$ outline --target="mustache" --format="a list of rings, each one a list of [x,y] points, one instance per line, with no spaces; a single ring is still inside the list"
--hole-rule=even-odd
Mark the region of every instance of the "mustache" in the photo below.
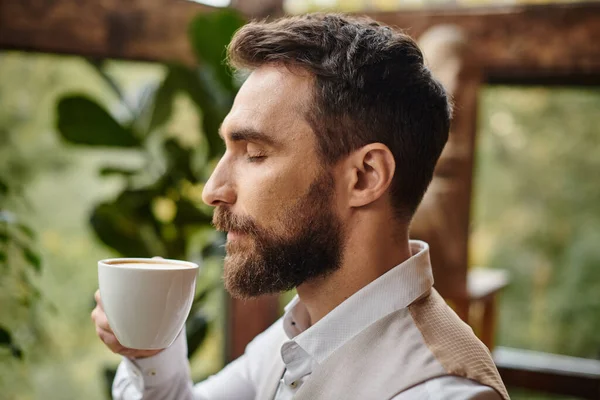
[[[258,235],[260,230],[255,222],[251,217],[238,215],[234,214],[230,209],[225,206],[217,206],[214,211],[212,223],[215,228],[220,231],[227,232],[232,231],[247,234]]]

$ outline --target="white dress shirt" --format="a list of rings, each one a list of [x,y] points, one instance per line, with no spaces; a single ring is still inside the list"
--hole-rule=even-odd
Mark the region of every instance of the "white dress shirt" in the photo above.
[[[272,361],[264,349],[284,332],[289,339],[281,346],[281,356],[286,368],[279,385],[274,400],[290,400],[303,384],[309,379],[314,367],[329,357],[333,352],[374,322],[407,305],[396,301],[408,287],[407,279],[427,280],[429,288],[433,284],[428,245],[419,241],[410,241],[412,257],[361,289],[312,326],[306,308],[297,296],[287,305],[285,315],[248,345],[244,354],[215,375],[195,385],[191,382],[189,368],[186,356],[187,350],[185,335],[181,334],[172,346],[155,356],[137,360],[124,358],[118,369],[113,385],[113,397],[117,400],[147,399],[156,400],[254,400],[262,374],[268,371]],[[444,376],[427,381],[395,396],[393,400],[470,400],[500,400],[500,396],[491,388],[467,379],[453,376]],[[419,277],[404,273],[410,263],[417,263],[421,267],[410,271],[423,271]]]

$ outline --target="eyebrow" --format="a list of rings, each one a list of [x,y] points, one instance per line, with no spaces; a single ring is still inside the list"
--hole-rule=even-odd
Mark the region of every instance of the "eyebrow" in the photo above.
[[[227,135],[229,139],[233,142],[248,141],[246,142],[262,143],[270,146],[274,146],[278,143],[274,139],[262,132],[253,129],[247,128],[233,131]],[[224,140],[223,134],[221,130],[219,130],[219,136]]]

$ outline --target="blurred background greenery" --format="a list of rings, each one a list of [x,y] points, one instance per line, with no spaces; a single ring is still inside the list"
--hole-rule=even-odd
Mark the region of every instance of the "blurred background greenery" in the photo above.
[[[471,240],[471,264],[489,266],[510,271],[512,281],[502,296],[498,337],[498,344],[515,347],[596,359],[600,359],[600,180],[600,88],[552,87],[520,87],[490,86],[482,91],[476,167],[473,225]]]
[[[3,399],[106,398],[118,359],[107,351],[96,338],[89,319],[97,283],[96,260],[115,256],[162,257],[192,260],[202,265],[196,299],[187,323],[188,344],[194,379],[199,380],[222,367],[224,311],[220,272],[224,238],[210,226],[211,210],[200,201],[203,185],[224,147],[217,130],[229,109],[241,82],[223,62],[223,52],[234,31],[243,24],[243,19],[231,10],[199,15],[189,25],[189,39],[202,66],[195,67],[87,60],[79,58],[6,52],[1,54],[0,81],[0,195],[0,262],[2,267],[0,313],[0,385]]]
[[[203,68],[118,61],[97,62],[76,57],[0,52],[0,306],[0,397],[8,399],[106,399],[106,377],[119,360],[98,341],[89,318],[97,285],[96,260],[119,255],[160,255],[202,262],[198,301],[188,328],[195,332],[198,351],[191,355],[192,374],[198,380],[223,366],[224,308],[218,257],[222,240],[208,225],[210,213],[200,202],[203,184],[222,148],[215,132],[241,81],[221,65],[222,48],[241,19],[226,13],[190,27],[190,40]],[[596,174],[600,169],[600,88],[488,86],[481,93],[470,264],[510,270],[512,281],[501,297],[497,344],[590,358],[600,358],[600,230],[600,188]],[[101,143],[90,140],[99,131],[112,133]],[[206,41],[204,28],[219,32],[217,40]],[[534,398],[531,394],[516,393],[515,398]]]

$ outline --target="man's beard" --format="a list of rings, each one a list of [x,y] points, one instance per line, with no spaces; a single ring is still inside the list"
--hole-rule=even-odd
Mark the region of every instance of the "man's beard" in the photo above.
[[[334,183],[331,174],[324,173],[311,184],[306,195],[293,205],[284,211],[278,225],[287,231],[283,234],[278,234],[271,229],[265,229],[258,225],[251,217],[234,215],[227,206],[219,206],[215,209],[213,223],[218,230],[235,232],[242,235],[237,240],[228,242],[226,246],[227,254],[224,267],[224,280],[225,286],[232,296],[239,298],[250,298],[265,294],[283,292],[296,287],[307,281],[326,276],[341,267],[343,244],[343,225],[333,211]]]

